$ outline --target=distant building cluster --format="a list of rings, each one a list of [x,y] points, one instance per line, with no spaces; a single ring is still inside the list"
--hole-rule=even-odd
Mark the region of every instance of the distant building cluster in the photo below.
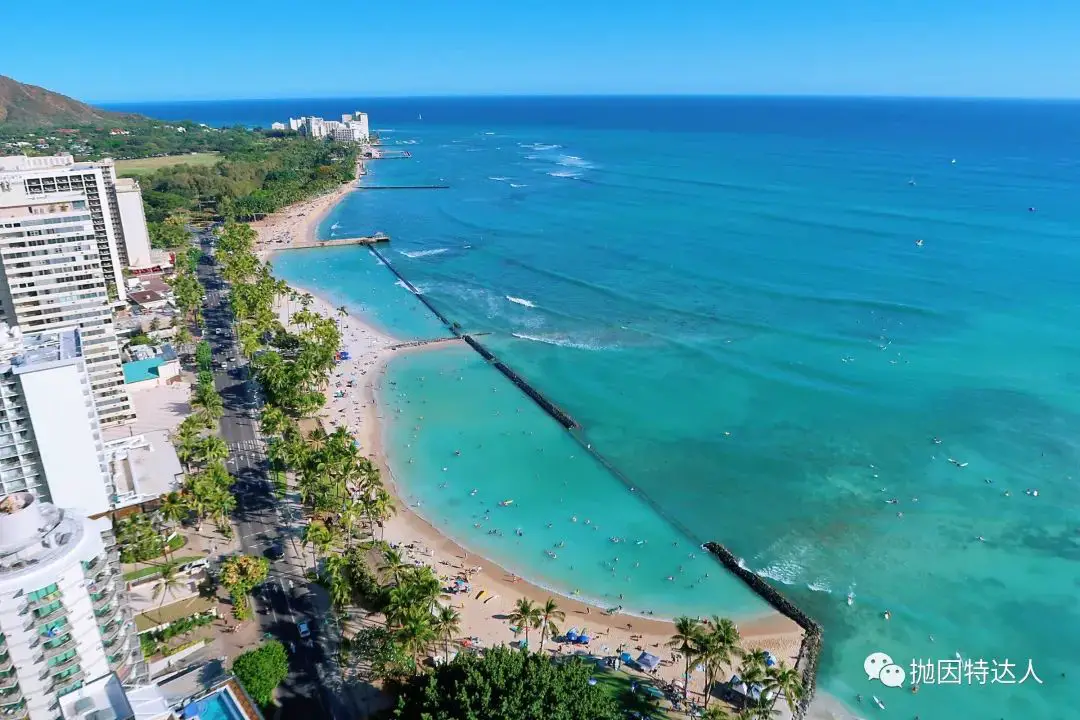
[[[313,116],[297,118],[289,118],[288,124],[276,122],[271,125],[272,130],[290,130],[312,138],[328,138],[336,141],[345,142],[367,143],[370,138],[368,117],[366,113],[358,112],[351,114],[342,114],[341,121],[331,120]]]

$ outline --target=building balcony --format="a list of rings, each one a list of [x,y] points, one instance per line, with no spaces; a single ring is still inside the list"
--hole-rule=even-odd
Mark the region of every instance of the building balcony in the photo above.
[[[96,580],[98,575],[104,570],[107,569],[108,564],[105,557],[100,555],[85,567],[85,575],[88,577],[92,577]]]
[[[13,664],[10,655],[5,653],[0,662],[0,672],[8,672],[13,668]]]
[[[39,614],[35,613],[28,623],[24,626],[24,630],[29,631],[60,619],[66,619],[68,615],[67,609],[60,605],[43,614]]]
[[[0,691],[18,687],[18,677],[13,673],[5,677],[0,677]]]
[[[74,667],[78,666],[80,659],[78,655],[75,655],[70,658],[56,665],[47,668],[45,672],[42,675],[42,679],[54,678],[59,674]],[[67,679],[66,675],[63,680]]]
[[[61,595],[59,589],[45,596],[40,597],[35,600],[27,602],[20,611],[20,615],[30,611],[35,611],[48,606],[60,599]]]
[[[95,613],[96,614],[108,605],[115,597],[115,592],[113,587],[107,586],[99,597],[92,602]]]
[[[77,689],[73,686],[83,680],[86,676],[86,672],[80,669],[76,672],[62,678],[57,678],[48,689],[48,692],[55,692],[60,696]]]
[[[101,636],[104,642],[108,642],[114,640],[119,634],[123,628],[123,624],[119,622],[114,622],[101,628]]]
[[[6,708],[0,707],[0,714],[2,714],[6,720],[22,720],[29,716],[28,708],[24,702],[20,702],[20,703],[10,708]],[[2,700],[0,700],[0,704],[2,704]]]
[[[57,644],[50,646],[44,648],[41,656],[44,661],[60,655],[76,647],[75,639],[70,633]]]
[[[0,712],[6,715],[13,706],[19,706],[24,704],[24,697],[19,687],[6,693],[0,693]]]
[[[99,580],[93,581],[87,584],[86,587],[87,591],[92,594],[97,594],[102,592],[115,590],[116,584],[114,580],[114,575],[110,572]]]

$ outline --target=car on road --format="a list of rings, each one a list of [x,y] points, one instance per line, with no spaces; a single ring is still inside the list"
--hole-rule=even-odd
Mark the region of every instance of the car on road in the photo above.
[[[311,637],[311,629],[309,623],[306,621],[302,621],[297,624],[297,628],[301,639],[306,640]]]
[[[279,560],[283,558],[285,554],[283,545],[281,541],[274,541],[268,548],[266,552],[268,557],[275,560]]]

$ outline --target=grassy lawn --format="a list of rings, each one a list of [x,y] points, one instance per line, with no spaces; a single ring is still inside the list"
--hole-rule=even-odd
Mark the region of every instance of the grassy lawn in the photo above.
[[[159,565],[153,565],[143,568],[127,572],[122,575],[126,581],[132,581],[159,573]],[[171,562],[180,565],[197,560],[202,559],[203,556],[182,556],[180,557],[171,558]]]
[[[627,713],[631,711],[639,711],[643,708],[633,705],[631,691],[631,682],[636,680],[639,686],[653,684],[650,680],[610,668],[597,668],[592,676],[597,680],[596,686],[604,691],[619,703],[620,708]],[[684,716],[666,712],[661,708],[651,717],[673,719],[677,717],[684,718]],[[667,705],[666,701],[662,702],[661,706]]]
[[[191,154],[162,157],[142,158],[115,161],[116,172],[121,175],[136,175],[147,174],[164,167],[182,164],[199,165],[214,165],[220,158],[219,153],[197,153]]]

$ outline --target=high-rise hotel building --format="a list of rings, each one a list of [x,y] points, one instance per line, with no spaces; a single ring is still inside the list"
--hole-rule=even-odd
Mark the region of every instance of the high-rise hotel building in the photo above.
[[[18,493],[0,498],[0,716],[14,720],[53,720],[61,716],[61,698],[81,688],[84,683],[113,671],[126,685],[144,681],[146,670],[130,610],[126,607],[123,582],[114,548],[110,548],[110,524],[107,519],[91,520],[80,514],[39,500],[29,493]]]
[[[115,168],[111,159],[89,162],[75,162],[70,154],[40,157],[13,156],[0,158],[0,174],[19,175],[14,181],[22,183],[28,195],[47,197],[76,192],[85,194],[103,275],[112,297],[119,301],[125,300],[125,287],[122,269],[128,265],[123,225],[117,194]]]
[[[105,427],[129,422],[135,418],[125,386],[106,276],[100,256],[101,244],[97,229],[97,218],[85,185],[79,191],[38,190],[39,186],[23,173],[0,173],[0,320],[29,334],[77,327],[80,331],[82,350],[100,423]],[[98,197],[99,208],[106,207]]]

